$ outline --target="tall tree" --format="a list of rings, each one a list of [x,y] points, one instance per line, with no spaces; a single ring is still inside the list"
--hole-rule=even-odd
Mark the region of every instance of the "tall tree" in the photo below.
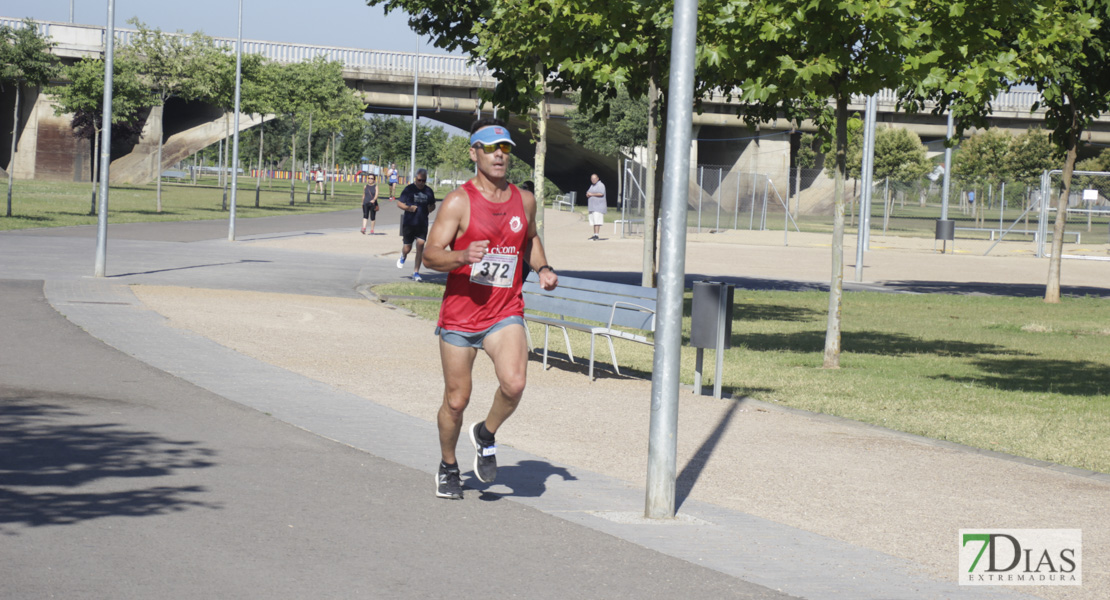
[[[1053,145],[1049,136],[1045,131],[1037,128],[1032,128],[1013,138],[1009,152],[1006,157],[1005,169],[1015,180],[1029,186],[1039,184],[1043,172],[1057,167],[1061,162],[1062,155]]]
[[[96,215],[101,131],[103,107],[105,65],[102,58],[84,58],[62,69],[62,79],[67,82],[47,89],[56,103],[55,115],[72,114],[72,125],[77,138],[89,140],[91,144],[90,178],[92,185],[90,215]],[[113,60],[112,118],[113,134],[118,126],[133,132],[139,127],[140,112],[149,106],[153,100],[148,89],[138,79],[138,65],[122,56]]]
[[[1045,120],[1053,141],[1065,155],[1061,191],[1058,196],[1047,282],[1044,300],[1049,303],[1059,303],[1063,244],[1072,179],[1083,132],[1094,118],[1110,110],[1110,4],[1102,0],[1043,0],[1037,11],[1031,13],[1015,32],[1019,53],[1031,57],[1021,66],[1025,82],[1035,85],[1042,95],[1046,115]]]
[[[281,90],[273,98],[273,111],[289,119],[293,126],[291,134],[292,162],[290,167],[293,174],[297,173],[296,156],[296,136],[301,122],[308,119],[308,115],[320,115],[325,119],[333,112],[339,114],[348,109],[353,110],[356,106],[360,112],[363,108],[343,79],[341,62],[330,61],[322,55],[318,55],[307,61],[283,65],[268,72],[275,80],[272,84],[275,90]],[[290,178],[290,206],[295,203],[295,177]]]
[[[836,368],[840,365],[844,221],[848,139],[848,103],[852,96],[868,96],[884,88],[904,88],[909,96],[920,96],[942,82],[949,94],[962,94],[967,104],[978,108],[998,88],[983,83],[997,81],[984,75],[1001,71],[1013,52],[995,49],[996,23],[1024,9],[1027,2],[998,3],[987,0],[888,0],[880,3],[863,0],[719,0],[706,9],[702,73],[725,90],[737,90],[745,119],[754,123],[780,116],[814,119],[824,140],[831,140],[835,149],[834,223],[832,246],[832,269],[824,357],[825,368]],[[976,57],[975,64],[968,66],[968,56]]]
[[[451,136],[446,142],[442,160],[439,167],[453,173],[458,172],[471,171],[473,168],[473,164],[470,160],[468,151],[469,147],[469,138],[465,136]]]
[[[205,73],[212,81],[200,88],[195,98],[221,108],[224,112],[225,139],[232,135],[231,126],[234,115],[235,99],[236,56],[230,52],[212,45],[202,48],[204,55],[197,58],[210,64],[212,68]],[[240,63],[240,112],[246,114],[264,114],[270,111],[272,103],[272,93],[263,74],[264,57],[257,54],[243,54]],[[223,210],[227,209],[227,188],[228,180],[226,168],[230,162],[230,149],[225,142],[225,151],[221,161],[226,167],[221,173],[223,184]],[[240,153],[246,149],[241,147]]]
[[[157,213],[162,211],[161,175],[162,169],[162,151],[164,143],[164,113],[166,102],[173,97],[188,100],[210,97],[218,83],[215,71],[216,65],[212,59],[217,52],[212,39],[199,32],[186,36],[181,30],[174,34],[166,34],[157,28],[152,29],[135,17],[126,21],[138,30],[129,44],[121,48],[119,54],[139,64],[140,78],[150,89],[157,100],[158,146],[155,168]]]
[[[437,2],[429,0],[366,0],[369,5],[408,12],[410,27],[422,35],[428,35],[435,46],[451,50],[460,50],[485,63],[499,81],[488,99],[513,113],[526,115],[535,110],[545,92],[561,95],[577,91],[581,107],[599,107],[603,100],[614,98],[623,86],[632,98],[650,97],[649,90],[667,90],[673,2],[666,0],[629,0],[618,2],[603,0],[488,0]],[[651,256],[651,265],[645,264],[645,279],[654,280],[655,217],[646,220],[645,258]],[[659,215],[654,191],[648,194],[649,214]],[[665,114],[665,97],[661,92],[653,114]],[[696,98],[716,83],[699,82]],[[662,175],[655,172],[650,179],[656,182]],[[656,155],[655,149],[648,149],[649,159]]]
[[[53,46],[49,39],[40,33],[34,20],[26,19],[19,27],[0,26],[0,91],[10,86],[14,87],[15,93],[10,161],[8,168],[8,179],[6,216],[12,217],[12,193],[20,127],[19,123],[22,86],[37,88],[47,83],[57,72],[57,61],[50,51]]]
[[[646,98],[632,99],[623,87],[615,98],[604,100],[600,108],[586,108],[573,110],[568,116],[568,124],[577,143],[588,149],[613,158],[617,160],[617,174],[622,173],[621,158],[631,157],[635,148],[644,146],[647,142],[648,124],[648,105]]]
[[[781,112],[793,120],[811,115],[824,139],[832,138],[835,149],[834,221],[828,315],[823,365],[827,368],[839,368],[841,348],[841,312],[843,281],[843,248],[845,225],[845,182],[847,171],[849,101],[853,95],[870,95],[887,86],[900,84],[906,76],[904,66],[926,37],[930,23],[913,15],[914,0],[894,0],[880,4],[860,1],[797,0],[754,2],[739,0],[718,3],[706,41],[710,67],[721,85],[737,85],[745,119],[752,123],[773,118]],[[749,33],[760,32],[754,40]],[[734,43],[745,38],[746,44]]]

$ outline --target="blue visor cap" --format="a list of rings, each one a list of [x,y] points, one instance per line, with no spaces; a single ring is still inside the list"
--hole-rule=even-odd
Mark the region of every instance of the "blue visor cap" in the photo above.
[[[515,147],[515,143],[511,139],[508,129],[504,127],[494,125],[485,127],[472,134],[470,138],[470,145],[472,146],[477,143],[485,145],[490,145],[502,142],[507,142]]]

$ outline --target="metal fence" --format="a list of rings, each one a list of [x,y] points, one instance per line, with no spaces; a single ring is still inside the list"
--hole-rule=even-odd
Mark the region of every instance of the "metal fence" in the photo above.
[[[935,221],[943,216],[954,222],[957,239],[987,240],[993,242],[984,253],[996,251],[1000,243],[1007,243],[1010,251],[1028,251],[1043,257],[1046,242],[1051,240],[1056,211],[1055,207],[1062,185],[1061,171],[1052,171],[1033,181],[973,181],[952,178],[947,211],[942,204],[941,180],[932,181],[927,179],[910,182],[877,181],[872,192],[872,205],[859,210],[857,189],[851,190],[848,207],[849,225],[857,225],[859,213],[867,213],[872,217],[868,233],[913,236],[932,236]],[[1110,244],[1110,174],[1078,171],[1074,174],[1069,197],[1064,242],[1071,244]],[[810,215],[810,221],[823,219],[820,215]]]
[[[759,230],[798,228],[788,209],[787,201],[780,189],[782,177],[778,185],[773,174],[732,171],[727,167],[714,165],[699,165],[691,169],[687,225],[693,232],[734,230],[738,229]],[[621,216],[617,222],[622,236],[642,235],[646,202],[646,186],[647,168],[634,160],[624,160],[620,200]]]
[[[862,216],[868,216],[863,243],[869,248],[871,234],[934,238],[936,221],[943,215],[955,224],[957,240],[983,240],[991,243],[984,252],[1026,252],[1044,257],[1046,243],[1052,240],[1056,201],[1061,188],[1061,172],[1055,171],[1032,181],[974,181],[952,178],[947,209],[942,204],[942,177],[926,178],[908,182],[881,180],[875,183],[870,207],[860,207],[860,182],[853,180],[846,181],[846,224],[857,232]],[[687,224],[691,232],[734,230],[783,230],[785,243],[788,230],[832,231],[833,183],[825,171],[818,169],[792,169],[784,173],[749,173],[713,165],[699,165],[692,170],[687,201],[689,209]],[[1090,245],[1110,243],[1110,174],[1076,171],[1072,181],[1064,243]],[[616,223],[622,236],[642,236],[645,210],[646,167],[629,159],[623,164],[619,215]]]

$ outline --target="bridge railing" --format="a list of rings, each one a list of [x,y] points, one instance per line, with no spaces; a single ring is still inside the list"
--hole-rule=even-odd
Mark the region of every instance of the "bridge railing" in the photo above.
[[[310,60],[318,56],[323,56],[330,61],[338,61],[346,68],[356,69],[360,68],[407,73],[413,72],[415,59],[419,59],[420,73],[460,76],[479,77],[481,66],[468,64],[469,59],[463,56],[420,54],[392,51],[363,49],[255,40],[243,40],[243,53],[256,54],[278,63],[296,63]],[[115,29],[116,45],[123,46],[129,44],[138,31],[126,29]],[[234,51],[236,42],[235,38],[212,37],[216,47]]]
[[[0,26],[5,26],[14,29],[22,29],[25,25],[23,19],[0,17]],[[50,37],[50,28],[51,22],[34,21],[34,26],[42,37]]]
[[[464,56],[426,54],[288,43],[257,40],[244,40],[243,52],[259,54],[268,59],[282,63],[292,63],[305,61],[321,55],[329,60],[341,62],[347,69],[367,69],[408,74],[413,71],[418,56],[420,73],[464,77],[472,77],[480,80],[487,72],[483,64],[471,64],[469,58]],[[1011,91],[997,94],[992,106],[997,110],[1027,110],[1042,99],[1038,91]],[[64,29],[76,27],[87,30],[91,26],[47,21],[36,21],[35,26],[43,36],[52,37],[53,33],[62,34]],[[134,30],[115,28],[116,45],[127,46],[138,32]],[[885,105],[892,105],[898,100],[894,90],[884,90],[879,93],[879,103]],[[232,38],[213,37],[215,44],[220,48],[234,49],[236,40]],[[0,24],[20,29],[26,25],[19,19],[0,17]],[[853,98],[853,103],[863,103],[864,97]],[[104,27],[100,27],[103,48]]]

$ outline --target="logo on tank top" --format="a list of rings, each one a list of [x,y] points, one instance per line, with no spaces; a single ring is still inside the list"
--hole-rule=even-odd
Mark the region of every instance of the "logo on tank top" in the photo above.
[[[513,216],[510,221],[509,225],[511,230],[515,233],[519,232],[522,228],[522,222],[520,216]]]

